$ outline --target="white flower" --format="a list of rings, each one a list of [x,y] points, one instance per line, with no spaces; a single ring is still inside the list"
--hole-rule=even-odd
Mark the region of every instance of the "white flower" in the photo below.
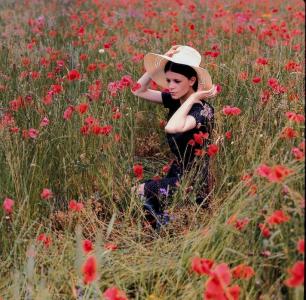
[[[102,54],[106,51],[103,49],[99,49],[98,53],[99,52],[101,54]]]

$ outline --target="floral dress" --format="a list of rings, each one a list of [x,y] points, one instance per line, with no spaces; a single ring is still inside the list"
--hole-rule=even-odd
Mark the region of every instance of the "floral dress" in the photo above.
[[[211,136],[214,125],[214,110],[212,106],[204,101],[200,101],[203,103],[194,103],[188,114],[194,117],[196,121],[196,127],[186,132],[180,133],[167,133],[166,137],[171,151],[175,157],[166,176],[163,178],[155,180],[151,179],[145,181],[144,189],[145,203],[144,207],[151,217],[154,216],[150,222],[156,224],[152,226],[157,227],[156,218],[163,214],[163,204],[161,200],[172,195],[178,187],[182,177],[187,172],[189,172],[197,155],[201,150],[205,150],[211,141]],[[203,161],[206,165],[201,167],[200,176],[202,177],[200,190],[196,200],[199,205],[206,198],[208,191],[208,173],[209,156],[205,153]],[[162,92],[162,99],[164,107],[168,109],[167,122],[180,106],[180,101],[172,99],[171,94],[166,92]]]

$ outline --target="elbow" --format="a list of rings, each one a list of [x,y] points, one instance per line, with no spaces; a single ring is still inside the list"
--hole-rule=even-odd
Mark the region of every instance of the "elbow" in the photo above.
[[[172,127],[168,126],[167,126],[163,129],[165,129],[165,132],[170,134],[174,134],[178,132],[177,128]]]

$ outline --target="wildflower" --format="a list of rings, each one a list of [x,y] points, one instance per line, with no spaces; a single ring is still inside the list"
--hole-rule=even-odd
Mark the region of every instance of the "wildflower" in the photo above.
[[[303,284],[304,282],[304,261],[297,261],[293,266],[293,267],[288,270],[290,277],[284,281],[284,284],[289,287],[297,287]]]
[[[71,106],[66,107],[68,108],[64,111],[63,117],[65,120],[69,120],[71,117],[74,110],[74,107],[70,105]]]
[[[237,300],[239,299],[240,291],[240,286],[236,285],[229,287],[231,280],[231,273],[229,268],[227,264],[223,263],[218,265],[212,270],[211,277],[207,280],[205,284],[204,299]]]
[[[97,275],[97,265],[96,258],[93,256],[89,256],[85,262],[82,267],[83,280],[85,284],[89,284],[93,282],[96,279]]]
[[[259,57],[256,61],[256,64],[263,65],[267,65],[268,63],[268,59],[260,57],[260,59]]]
[[[138,179],[142,179],[143,177],[143,166],[140,164],[135,164],[133,167],[134,174],[137,178]]]
[[[219,148],[218,146],[214,144],[211,144],[208,146],[207,153],[209,156],[213,156],[218,152]]]
[[[88,103],[82,103],[78,105],[76,107],[75,105],[75,109],[79,114],[83,114],[87,112],[88,108]]]
[[[80,79],[80,75],[79,71],[78,71],[74,69],[72,70],[71,70],[68,72],[67,79],[71,81],[77,80]]]
[[[303,115],[294,113],[295,112],[289,112],[291,111],[287,112],[286,111],[285,115],[288,119],[293,121],[297,123],[303,123],[305,121],[305,117]]]
[[[29,138],[30,137],[33,139],[37,138],[39,133],[39,131],[33,128],[30,128],[28,131]]]
[[[206,152],[202,149],[195,149],[194,153],[196,156],[200,156],[199,157],[204,155],[205,153]]]
[[[252,277],[253,277],[255,273],[252,267],[249,266],[244,264],[239,264],[238,266],[234,267],[231,271],[233,275],[234,278],[238,278],[248,280]]]
[[[50,236],[48,236],[44,233],[41,233],[37,238],[36,240],[43,243],[46,248],[47,248],[52,244],[52,240]]]
[[[211,271],[212,266],[213,267],[214,262],[213,260],[202,258],[196,257],[194,258],[193,258],[191,267],[194,272],[200,275],[205,275],[203,274],[210,275]]]
[[[261,231],[262,236],[264,236],[266,238],[270,237],[271,234],[269,229],[265,224],[261,223],[258,225]]]
[[[226,106],[224,107],[223,108],[223,113],[226,115],[239,115],[241,112],[242,111],[238,108],[236,107]]]
[[[281,133],[281,138],[290,139],[294,138],[298,136],[298,132],[292,128],[291,127],[287,127],[283,129]]]
[[[83,251],[86,253],[88,253],[93,250],[93,245],[91,241],[87,239],[83,241],[82,244]]]
[[[135,92],[141,88],[141,84],[139,83],[134,83],[132,86],[131,91],[134,92]]]
[[[252,82],[256,84],[260,82],[261,82],[261,78],[259,77],[254,77],[252,80]]]
[[[290,220],[290,217],[286,215],[285,214],[282,210],[275,210],[272,215],[267,218],[267,223],[271,225],[278,225],[282,223],[287,222]]]
[[[76,212],[80,212],[84,207],[83,203],[79,202],[75,201],[77,200],[72,199],[71,201],[70,199],[69,205],[69,209],[72,211]]]
[[[291,151],[294,156],[296,160],[300,160],[304,159],[304,155],[305,157],[303,150],[302,152],[299,148],[295,147],[291,149]]]
[[[249,223],[249,219],[248,218],[245,218],[241,219],[237,219],[234,225],[235,228],[240,231],[244,229],[245,226]]]
[[[305,253],[304,250],[305,245],[305,241],[304,239],[300,239],[297,244],[297,249],[299,253]]]
[[[45,117],[41,120],[40,125],[40,127],[44,127],[49,125],[49,119],[46,117]]]
[[[227,140],[231,139],[232,135],[231,131],[227,131],[226,133],[225,131],[225,135],[226,139],[229,139]]]
[[[13,200],[9,198],[5,198],[3,204],[3,209],[6,214],[9,214],[13,212],[14,200]]]
[[[115,287],[110,287],[112,288],[108,288],[103,294],[105,300],[128,300],[124,292]]]
[[[42,199],[46,200],[50,200],[48,199],[52,198],[53,194],[51,190],[46,188],[44,188],[40,195]]]

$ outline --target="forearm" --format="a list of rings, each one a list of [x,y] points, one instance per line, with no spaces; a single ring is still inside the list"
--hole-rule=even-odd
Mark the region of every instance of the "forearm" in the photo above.
[[[187,116],[191,108],[194,103],[194,97],[191,95],[177,110],[170,119],[167,124],[165,128],[166,132],[168,130],[175,130],[179,131],[184,128]]]
[[[149,85],[151,81],[151,77],[150,76],[146,71],[142,76],[137,82],[138,83],[142,86],[133,94],[135,94],[143,92],[147,90]]]

